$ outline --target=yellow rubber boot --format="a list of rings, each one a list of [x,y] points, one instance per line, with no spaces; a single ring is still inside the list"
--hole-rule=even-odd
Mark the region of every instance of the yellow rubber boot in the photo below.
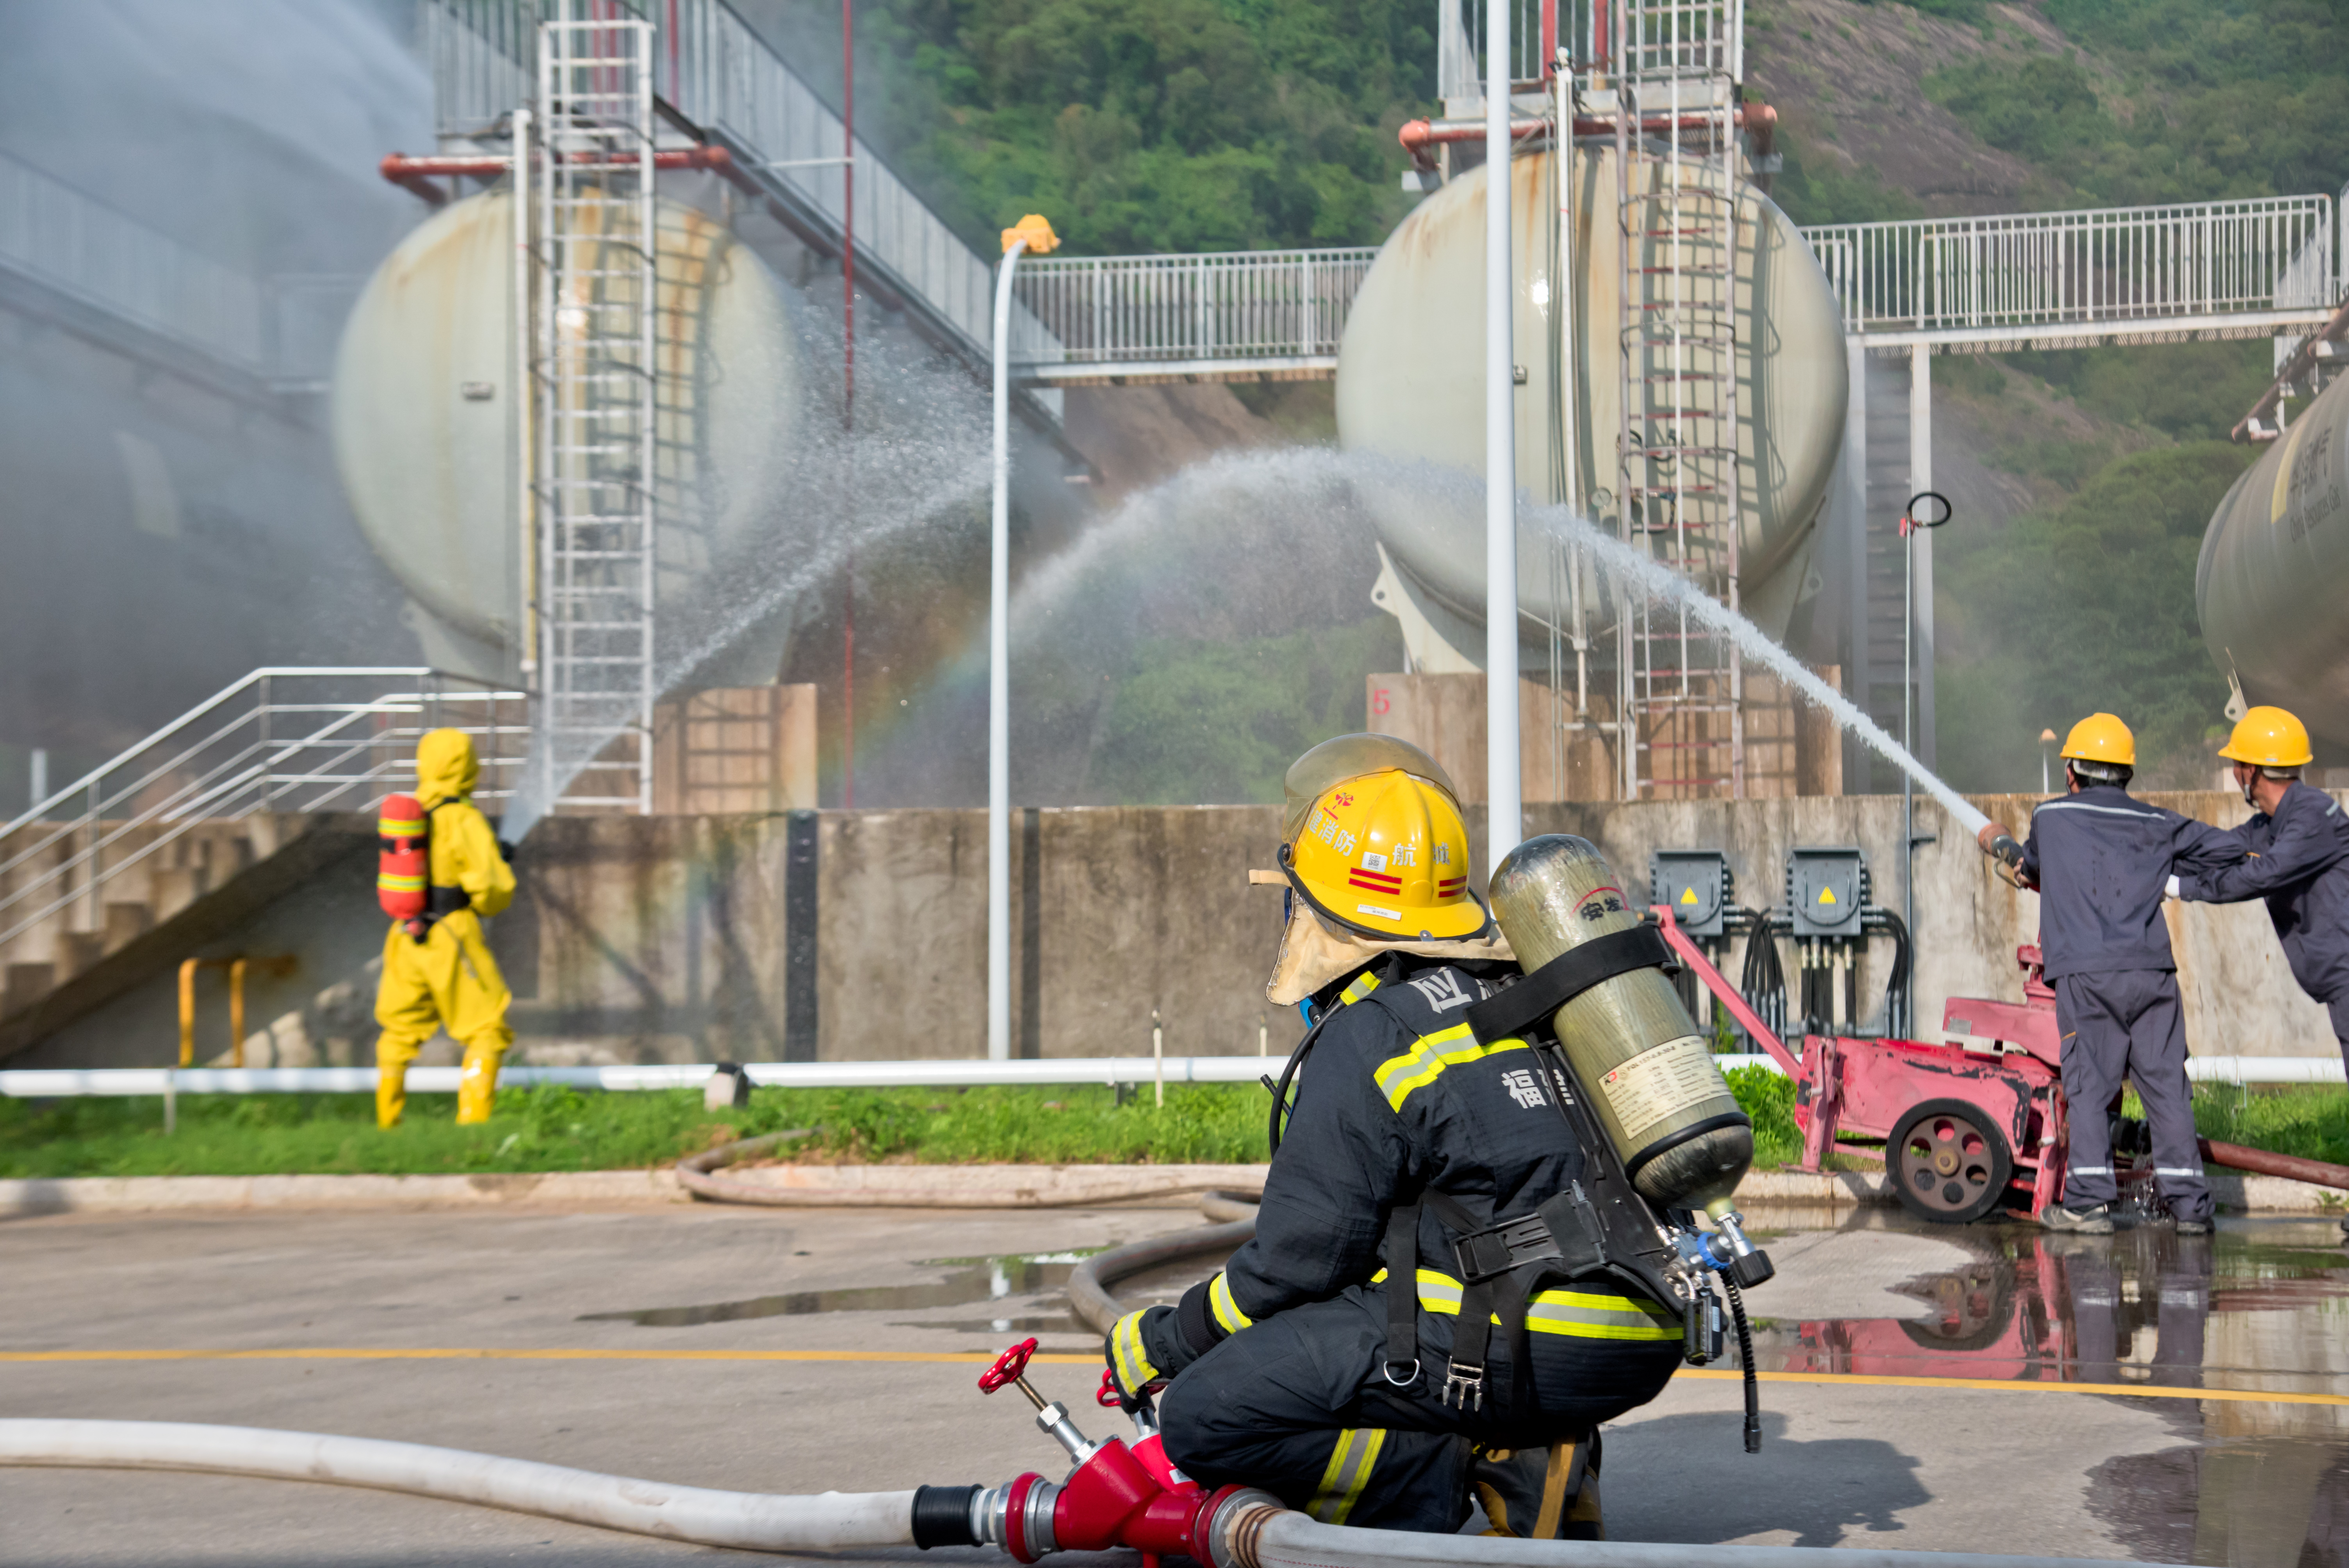
[[[456,1120],[459,1126],[488,1122],[493,1110],[496,1081],[505,1047],[504,1041],[476,1041],[466,1047],[459,1086]]]
[[[387,1032],[378,1042],[376,1054],[378,1075],[376,1095],[378,1128],[388,1130],[399,1123],[405,1108],[405,1078],[409,1067],[418,1054],[419,1043]]]

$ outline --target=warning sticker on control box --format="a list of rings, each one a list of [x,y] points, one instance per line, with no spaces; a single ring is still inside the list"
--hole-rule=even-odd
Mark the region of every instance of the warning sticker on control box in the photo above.
[[[1599,1086],[1623,1132],[1628,1149],[1635,1150],[1644,1146],[1664,1123],[1685,1113],[1704,1099],[1726,1093],[1725,1083],[1713,1058],[1710,1040],[1693,1034],[1655,1046],[1605,1073]]]

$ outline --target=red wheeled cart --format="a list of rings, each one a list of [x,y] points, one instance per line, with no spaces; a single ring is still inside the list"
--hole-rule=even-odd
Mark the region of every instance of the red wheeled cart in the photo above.
[[[1795,1116],[1805,1138],[1801,1170],[1819,1171],[1831,1152],[1884,1163],[1902,1204],[1924,1219],[1959,1224],[1982,1217],[2003,1204],[2033,1217],[2060,1198],[2067,1149],[2066,1104],[2061,1085],[2054,993],[2042,977],[2041,952],[2033,945],[2017,950],[2024,978],[2024,1002],[1955,997],[1945,1005],[1944,1031],[1981,1042],[1973,1047],[1903,1039],[1806,1036],[1798,1056],[1788,1048],[1678,926],[1669,905],[1652,907],[1667,943],[1744,1030],[1796,1084]]]

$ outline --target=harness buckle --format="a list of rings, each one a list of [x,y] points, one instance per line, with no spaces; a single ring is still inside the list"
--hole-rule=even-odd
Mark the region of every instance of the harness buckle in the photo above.
[[[1456,1402],[1464,1413],[1481,1409],[1484,1395],[1485,1367],[1454,1361],[1450,1365],[1440,1399],[1444,1406],[1450,1407]]]
[[[1389,1361],[1382,1363],[1382,1375],[1390,1385],[1398,1388],[1408,1388],[1418,1381],[1421,1372],[1421,1361],[1415,1357],[1404,1364]],[[1400,1378],[1395,1377],[1394,1369],[1397,1365],[1408,1365],[1408,1376]]]
[[[1547,1218],[1537,1212],[1464,1236],[1454,1243],[1454,1255],[1464,1284],[1475,1284],[1505,1274],[1521,1264],[1560,1257],[1563,1253]]]

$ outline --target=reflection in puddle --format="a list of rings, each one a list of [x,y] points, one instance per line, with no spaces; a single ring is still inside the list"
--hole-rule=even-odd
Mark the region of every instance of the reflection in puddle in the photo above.
[[[1901,1286],[1935,1309],[1922,1320],[1831,1319],[1779,1324],[1757,1335],[1757,1363],[1795,1372],[2058,1382],[2287,1396],[2287,1399],[2164,1398],[2159,1406],[2187,1446],[2106,1460],[2090,1477],[2086,1501],[2131,1557],[2252,1568],[2349,1568],[2349,1264],[2331,1220],[2230,1222],[2213,1237],[2180,1237],[2168,1226],[2139,1225],[2106,1237],[2061,1236],[2019,1226],[1928,1227],[1926,1233],[1977,1253],[1959,1268]]]
[[[1922,1319],[1826,1319],[1779,1326],[1761,1335],[1760,1360],[1794,1371],[2115,1383],[2184,1387],[2216,1387],[2299,1388],[2323,1393],[2348,1392],[2349,1256],[2320,1240],[2331,1226],[2271,1224],[2225,1228],[2212,1237],[2181,1237],[2168,1226],[2140,1225],[2106,1237],[2063,1236],[2018,1226],[1932,1228],[1931,1234],[1978,1253],[1961,1268],[1900,1286],[1936,1310]]]
[[[712,1304],[582,1315],[578,1321],[626,1321],[647,1326],[681,1326],[769,1317],[885,1310],[910,1311],[1027,1297],[1062,1291],[1072,1269],[1094,1249],[1032,1254],[926,1260],[919,1266],[950,1268],[942,1279],[916,1284],[790,1293]],[[1026,1319],[985,1320],[989,1327],[1025,1326]],[[1064,1314],[1053,1326],[1072,1326]]]

